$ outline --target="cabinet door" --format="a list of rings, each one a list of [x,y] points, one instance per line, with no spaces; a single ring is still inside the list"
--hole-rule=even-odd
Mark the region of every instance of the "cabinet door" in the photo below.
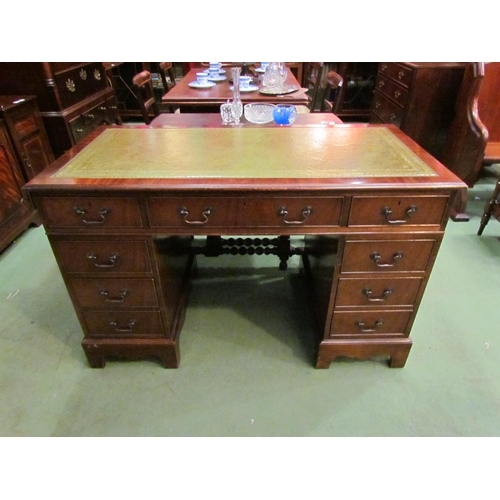
[[[0,241],[2,238],[2,233],[15,222],[16,216],[21,217],[30,211],[30,205],[25,203],[22,195],[21,188],[24,182],[18,168],[3,122],[0,119],[0,223]]]
[[[24,164],[27,180],[31,179],[49,165],[53,160],[52,153],[47,150],[47,147],[45,142],[41,136],[38,134],[25,139],[21,143],[23,150]]]

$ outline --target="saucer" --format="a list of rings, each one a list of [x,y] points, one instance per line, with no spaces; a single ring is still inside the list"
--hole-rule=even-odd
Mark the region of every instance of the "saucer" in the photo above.
[[[199,81],[194,81],[188,84],[191,88],[204,89],[210,88],[216,85],[214,82],[210,82],[210,81],[205,84],[201,84],[197,82]]]
[[[246,88],[244,88],[240,87],[240,92],[252,92],[258,90],[259,90],[259,88],[258,86],[250,85]],[[230,90],[233,90],[234,88],[234,86],[232,86],[231,85]]]
[[[223,81],[227,79],[227,77],[222,75],[217,76],[219,77],[208,77],[208,80],[212,82],[218,82]]]
[[[255,72],[260,73],[265,73],[265,69],[261,67],[257,68],[255,68]]]

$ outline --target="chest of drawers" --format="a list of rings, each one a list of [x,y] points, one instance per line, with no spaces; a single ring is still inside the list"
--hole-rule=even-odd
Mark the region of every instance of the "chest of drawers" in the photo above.
[[[107,79],[103,63],[97,62],[84,63],[72,62],[2,62],[0,66],[0,73],[4,76],[0,80],[0,93],[7,95],[35,95],[54,156],[59,157],[100,125],[105,124],[121,123],[116,96]]]
[[[308,177],[287,177],[277,168],[275,177],[226,177],[206,171],[207,151],[187,153],[191,174],[175,174],[178,155],[171,152],[166,130],[116,128],[97,132],[74,150],[26,186],[42,215],[47,233],[84,332],[83,348],[92,367],[103,367],[107,356],[134,358],[157,355],[166,367],[179,366],[179,337],[186,306],[190,281],[197,261],[191,247],[192,236],[229,235],[305,235],[304,266],[310,282],[319,328],[317,368],[325,368],[338,356],[365,357],[389,355],[391,367],[403,367],[411,346],[410,331],[441,241],[456,190],[462,187],[461,182],[396,128],[375,125],[286,130],[275,128],[251,133],[241,129],[178,130],[187,145],[194,136],[197,144],[205,135],[216,143],[234,138],[243,159],[246,147],[262,134],[278,135],[291,148],[307,151],[307,168],[315,173]],[[339,148],[348,144],[356,146],[346,157],[351,158],[359,148],[366,148],[363,162],[364,177],[341,177],[346,165]],[[105,176],[101,168],[92,169],[94,162],[102,168],[104,158],[116,158],[112,143],[100,142],[105,133],[119,144],[124,137],[129,144],[126,155],[118,159],[118,171],[107,164]],[[396,162],[394,176],[372,175],[382,159]],[[148,146],[137,169],[127,158],[134,157],[146,142]],[[378,152],[367,144],[380,133],[383,145]],[[290,160],[285,171],[289,174],[305,160]],[[315,156],[310,149],[323,140],[326,148]],[[268,149],[279,166],[283,160],[276,149]],[[156,140],[160,156],[150,154]],[[249,168],[242,159],[240,173]],[[401,152],[395,156],[390,144]],[[200,167],[206,177],[198,177]],[[302,137],[304,144],[294,142]]]
[[[454,117],[454,107],[466,65],[465,63],[426,63],[404,62],[388,62],[379,64],[377,77],[371,111],[370,123],[379,123],[394,124],[439,160],[445,144],[448,130]]]

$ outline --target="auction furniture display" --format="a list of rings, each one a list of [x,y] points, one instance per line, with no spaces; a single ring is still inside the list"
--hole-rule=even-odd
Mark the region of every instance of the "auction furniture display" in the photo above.
[[[109,85],[103,63],[99,62],[86,63],[64,62],[1,62],[0,67],[0,94],[11,95],[36,95],[38,105],[53,152],[56,158],[74,146],[80,140],[100,125],[117,123],[121,122],[114,91]]]
[[[39,212],[84,333],[83,348],[91,367],[103,367],[108,356],[136,359],[157,355],[165,367],[179,367],[180,358],[179,342],[188,296],[198,256],[192,247],[193,237],[228,235],[292,235],[305,237],[302,256],[318,326],[316,368],[327,368],[338,355],[359,358],[388,355],[391,367],[404,367],[412,343],[410,332],[440,245],[457,190],[464,186],[460,180],[394,125],[340,125],[327,122],[309,126],[271,127],[175,126],[165,127],[107,127],[95,131],[25,186]]]

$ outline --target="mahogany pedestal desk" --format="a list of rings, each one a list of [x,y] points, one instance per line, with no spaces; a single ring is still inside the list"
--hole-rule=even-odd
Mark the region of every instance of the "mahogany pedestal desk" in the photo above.
[[[304,235],[303,265],[310,283],[318,327],[317,368],[327,368],[337,356],[363,358],[388,355],[391,367],[404,367],[412,342],[409,335],[445,230],[456,192],[465,184],[393,125],[328,125],[311,126],[198,128],[107,127],[95,131],[25,186],[42,216],[46,231],[84,332],[83,347],[91,367],[103,367],[108,356],[136,359],[157,355],[165,367],[179,367],[179,338],[196,260],[191,244],[194,236],[227,235]]]

